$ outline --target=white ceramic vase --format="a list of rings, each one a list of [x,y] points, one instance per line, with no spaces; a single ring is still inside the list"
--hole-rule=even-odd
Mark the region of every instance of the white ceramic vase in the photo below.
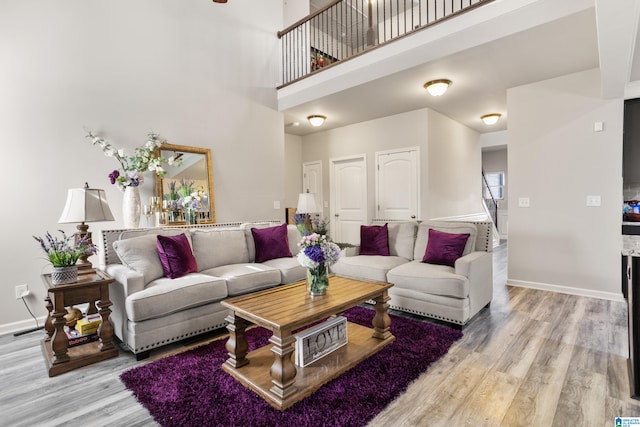
[[[122,207],[123,211],[124,228],[138,228],[139,226],[141,214],[141,204],[139,191],[139,187],[134,187],[130,186],[125,188]]]
[[[77,282],[78,274],[78,268],[74,265],[75,266],[59,267],[54,267],[51,274],[52,284],[57,285],[64,284],[68,284]]]

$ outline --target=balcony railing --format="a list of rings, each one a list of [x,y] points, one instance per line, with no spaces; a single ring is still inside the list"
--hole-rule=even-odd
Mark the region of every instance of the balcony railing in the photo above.
[[[282,46],[282,56],[283,86],[291,83],[369,50],[485,4],[494,0],[338,0],[317,11],[278,33]]]

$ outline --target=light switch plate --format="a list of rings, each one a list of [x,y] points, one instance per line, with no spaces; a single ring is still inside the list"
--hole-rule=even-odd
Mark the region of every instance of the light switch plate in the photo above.
[[[597,195],[588,195],[586,198],[586,206],[593,207],[601,206],[601,196]]]
[[[521,207],[530,207],[530,198],[528,197],[520,197],[518,200],[518,206]]]
[[[281,206],[280,201],[274,201],[273,204],[273,209],[277,209],[276,210],[281,208]]]

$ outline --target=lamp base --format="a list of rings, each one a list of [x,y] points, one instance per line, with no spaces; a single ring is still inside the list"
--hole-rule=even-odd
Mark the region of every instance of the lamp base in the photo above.
[[[81,264],[80,259],[76,265],[78,268],[78,274],[81,275],[92,273],[95,273],[96,270],[90,262],[82,263]]]
[[[81,255],[75,265],[78,267],[78,274],[83,274],[94,273],[95,271],[91,262],[87,259],[90,255]],[[87,236],[87,241],[90,245],[92,242],[92,234],[88,230],[89,226],[83,222],[77,226],[78,231],[75,236],[76,241],[83,236]]]

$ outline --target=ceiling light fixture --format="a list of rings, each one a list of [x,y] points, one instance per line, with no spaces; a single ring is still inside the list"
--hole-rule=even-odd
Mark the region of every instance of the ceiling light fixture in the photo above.
[[[428,82],[424,84],[424,88],[433,96],[440,96],[444,94],[452,82],[447,79],[440,79],[434,80]]]
[[[501,114],[495,113],[491,113],[493,114],[489,114],[481,116],[481,120],[487,125],[492,125],[496,124],[499,120],[501,116]]]
[[[327,118],[326,116],[320,115],[312,115],[307,117],[307,118],[312,126],[316,127],[320,126],[324,123]]]

